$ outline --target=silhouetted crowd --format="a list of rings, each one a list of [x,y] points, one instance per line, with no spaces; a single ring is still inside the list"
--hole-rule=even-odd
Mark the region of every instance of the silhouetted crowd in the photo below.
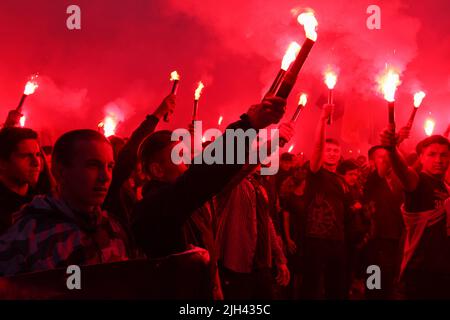
[[[381,133],[379,144],[370,148],[367,157],[362,155],[355,159],[343,159],[339,140],[327,137],[327,120],[333,111],[333,105],[325,105],[319,120],[313,149],[308,160],[302,154],[282,153],[279,157],[279,169],[276,175],[261,175],[261,164],[249,162],[250,140],[245,151],[245,161],[232,164],[174,163],[172,152],[179,142],[172,139],[172,131],[156,129],[161,118],[175,111],[175,95],[169,95],[153,113],[149,114],[129,138],[107,137],[96,130],[84,129],[66,132],[51,146],[41,146],[36,131],[18,126],[19,113],[11,111],[4,127],[0,131],[0,276],[12,277],[25,273],[63,268],[72,265],[91,265],[138,259],[155,259],[178,254],[197,248],[207,250],[211,299],[393,299],[450,298],[450,145],[447,134],[430,136],[419,143],[414,153],[405,153],[401,144],[409,135],[410,128],[403,128],[397,133],[392,125]],[[226,129],[259,130],[278,123],[280,141],[289,141],[294,134],[294,123],[280,123],[285,112],[286,100],[276,97],[266,97],[262,102],[252,106]],[[238,159],[237,151],[220,137],[203,145],[203,153],[220,152]],[[269,141],[269,149],[274,152],[279,149]]]

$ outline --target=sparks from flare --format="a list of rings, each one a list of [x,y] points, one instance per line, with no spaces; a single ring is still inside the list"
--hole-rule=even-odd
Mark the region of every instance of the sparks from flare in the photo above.
[[[429,118],[425,120],[424,129],[426,135],[429,136],[433,135],[433,134],[435,127],[435,121],[433,119]]]
[[[383,94],[385,99],[389,102],[394,102],[395,100],[395,96],[396,90],[398,86],[401,83],[399,73],[394,70],[395,69],[390,68],[378,79],[379,87],[380,90]]]
[[[37,88],[38,88],[38,84],[36,80],[38,76],[39,75],[33,75],[30,80],[26,83],[23,94],[28,96],[29,95],[34,94]]]
[[[298,104],[302,106],[306,106],[307,100],[307,94],[303,93],[300,96]]]
[[[304,12],[299,15],[297,19],[298,23],[304,27],[306,37],[313,41],[317,41],[317,34],[316,29],[318,25],[318,23],[315,17],[313,12]]]
[[[290,43],[289,47],[288,47],[284,56],[282,60],[281,69],[285,71],[287,71],[292,63],[296,58],[301,48],[301,47],[296,41]]]
[[[420,91],[414,94],[414,106],[415,108],[419,108],[423,100],[426,95],[423,91]]]
[[[170,81],[180,80],[180,77],[177,71],[173,71],[172,73],[171,71],[170,77]]]
[[[335,86],[337,82],[337,76],[335,72],[331,70],[327,70],[324,74],[324,79],[325,83],[330,90],[334,89]]]

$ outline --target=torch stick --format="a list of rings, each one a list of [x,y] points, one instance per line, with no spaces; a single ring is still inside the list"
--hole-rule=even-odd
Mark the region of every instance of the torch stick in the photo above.
[[[197,119],[198,108],[198,104],[199,100],[195,99],[194,102],[193,112],[192,119],[192,124],[194,124],[194,123]]]
[[[296,82],[298,75],[310,52],[315,43],[316,42],[308,38],[307,38],[303,44],[298,55],[295,60],[290,69],[286,74],[279,88],[276,93],[276,96],[286,99],[289,95],[293,88]]]
[[[415,119],[416,113],[417,115],[418,108],[414,107],[409,119],[408,124],[407,122],[407,126],[410,130],[412,127]]]
[[[388,102],[389,118],[389,123],[393,128],[393,129],[395,133],[395,104],[393,100],[392,102]]]
[[[194,104],[192,120],[192,125],[197,120],[198,106],[199,101],[202,91],[204,87],[204,84],[200,81],[196,90],[195,89],[194,98]]]
[[[173,81],[172,89],[171,90],[171,94],[176,95],[177,93],[179,81],[180,78],[178,73],[176,72],[178,71],[172,71],[170,75],[170,81]],[[164,116],[164,120],[165,122],[169,122],[169,113],[166,113]]]
[[[299,102],[295,111],[290,121],[291,123],[295,123],[297,120],[303,108],[304,110],[307,100],[307,95],[303,93],[300,97]],[[286,140],[282,139],[280,139],[280,146],[283,147],[287,142]]]
[[[36,81],[36,79],[38,76],[38,74],[36,74],[31,77],[31,78],[26,84],[24,89],[23,94],[16,109],[16,111],[20,112],[21,114],[23,105],[26,99],[29,95],[33,94],[38,87],[38,85]]]
[[[300,24],[304,26],[306,38],[296,58],[288,72],[286,74],[282,83],[277,91],[276,96],[281,97],[287,99],[294,86],[299,73],[309,54],[317,38],[316,28],[318,24],[316,18],[312,12],[306,12],[299,15],[297,19]]]
[[[328,96],[328,104],[333,104],[333,89],[329,89]],[[332,123],[332,114],[331,112],[328,118],[327,123],[329,125],[333,124]]]
[[[280,69],[277,75],[268,92],[267,91],[267,95],[270,95],[275,94],[286,73],[286,71],[282,69]]]
[[[414,122],[415,117],[419,107],[420,107],[421,104],[423,99],[426,95],[423,91],[420,91],[414,94],[414,107],[408,122],[407,126],[410,130],[411,129]]]
[[[28,95],[24,94],[23,94],[16,109],[16,111],[20,113],[22,112],[22,108],[25,101]]]

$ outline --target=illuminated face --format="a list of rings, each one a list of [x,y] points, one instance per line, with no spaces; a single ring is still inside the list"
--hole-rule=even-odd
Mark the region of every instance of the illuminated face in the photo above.
[[[449,166],[450,158],[450,154],[449,149],[447,145],[439,144],[435,143],[425,148],[420,156],[420,161],[422,165],[422,171],[427,173],[431,175],[440,176],[444,176]]]
[[[61,193],[63,197],[71,203],[81,208],[90,208],[102,205],[108,191],[112,177],[112,172],[114,165],[113,151],[111,145],[106,142],[96,141],[79,141],[75,146],[74,156],[69,166],[61,166],[58,179]]]
[[[359,177],[359,170],[357,169],[353,169],[355,170],[350,170],[346,172],[346,173],[343,177],[349,186],[355,186],[358,181]]]
[[[341,157],[341,147],[337,145],[330,143],[326,143],[325,146],[323,157],[323,161],[325,165],[333,166],[337,165]]]
[[[381,176],[384,176],[391,168],[391,163],[388,152],[387,150],[380,148],[375,151],[373,155],[373,159],[375,167],[378,172]]]
[[[289,160],[281,160],[280,162],[280,166],[281,170],[285,171],[289,171],[293,166],[294,162]]]
[[[158,162],[150,163],[147,171],[151,173],[152,178],[165,182],[173,182],[187,170],[187,165],[183,162],[179,163],[174,163],[171,158],[173,146],[184,143],[185,142],[180,142],[174,143],[166,147],[160,151],[160,157]],[[180,157],[184,156],[180,153]]]
[[[2,175],[10,180],[20,185],[28,184],[33,186],[37,183],[42,167],[42,157],[37,140],[31,139],[25,139],[18,143],[15,150],[7,161],[1,161],[1,167]]]

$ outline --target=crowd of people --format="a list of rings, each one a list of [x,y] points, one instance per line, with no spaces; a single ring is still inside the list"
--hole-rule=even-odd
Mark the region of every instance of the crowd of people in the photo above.
[[[409,127],[397,132],[392,125],[380,134],[380,143],[369,150],[367,158],[343,159],[339,140],[327,136],[327,120],[333,111],[333,105],[323,106],[310,159],[290,153],[281,153],[279,172],[275,175],[260,175],[261,164],[239,163],[232,164],[174,163],[170,154],[179,141],[172,141],[172,132],[168,130],[155,131],[161,118],[175,111],[175,95],[169,95],[136,129],[128,139],[107,138],[98,131],[87,129],[70,131],[60,136],[52,147],[41,148],[37,132],[17,126],[21,114],[11,111],[0,135],[0,277],[77,265],[91,265],[140,258],[161,258],[199,247],[208,250],[212,299],[389,299],[450,298],[450,145],[447,133],[429,137],[419,143],[413,155],[403,151],[400,143],[409,137]],[[278,123],[280,140],[289,141],[294,134],[294,124],[282,122],[287,100],[277,97],[265,97],[262,102],[252,106],[226,129],[259,130]],[[367,266],[377,265],[381,272],[381,289],[369,290],[366,285]],[[219,142],[222,137],[205,144],[202,152],[221,147],[223,154],[234,154],[234,147]]]

